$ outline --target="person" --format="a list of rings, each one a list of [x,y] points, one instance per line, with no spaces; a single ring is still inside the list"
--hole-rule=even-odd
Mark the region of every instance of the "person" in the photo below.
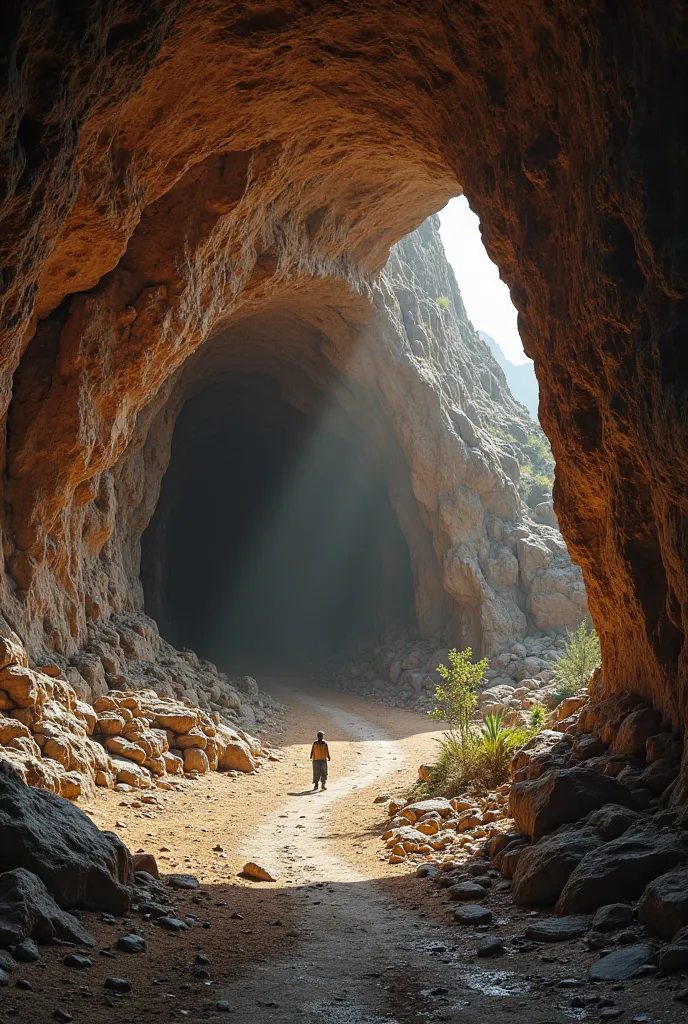
[[[310,757],[312,761],[313,771],[313,790],[317,791],[319,782],[321,785],[321,789],[325,791],[328,774],[328,762],[331,760],[328,745],[325,741],[323,731],[318,731],[316,740],[312,746]]]

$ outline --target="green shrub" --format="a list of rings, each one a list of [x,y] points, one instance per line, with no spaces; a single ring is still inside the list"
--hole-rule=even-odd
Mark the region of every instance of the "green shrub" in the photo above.
[[[437,303],[439,307],[447,312],[450,308],[450,299],[446,296],[439,296],[437,299]]]
[[[477,702],[476,690],[483,678],[489,661],[485,658],[473,665],[472,658],[472,648],[461,651],[453,649],[448,653],[449,667],[441,664],[436,670],[446,683],[437,687],[434,697],[434,706],[429,715],[434,719],[448,722],[450,732],[466,737],[470,731],[470,721]]]
[[[586,688],[593,671],[600,665],[601,655],[599,638],[594,628],[588,628],[584,620],[575,631],[567,630],[567,642],[564,654],[553,665],[557,686],[554,699],[557,705],[566,698]]]
[[[454,796],[466,791],[481,792],[491,789],[509,780],[510,774],[510,763],[515,750],[530,738],[531,733],[523,729],[504,726],[504,710],[495,713],[487,715],[483,724],[479,729],[473,728],[463,735],[456,731],[446,733],[440,741],[440,752],[433,770],[429,791],[435,795]]]
[[[529,725],[529,733],[532,735],[542,730],[545,721],[546,713],[546,709],[539,705],[532,708],[531,711]]]

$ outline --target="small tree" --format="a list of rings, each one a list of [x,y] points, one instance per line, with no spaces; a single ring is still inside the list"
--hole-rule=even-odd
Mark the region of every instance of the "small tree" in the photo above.
[[[600,665],[601,655],[599,638],[594,628],[588,629],[584,620],[574,632],[567,630],[567,642],[564,654],[554,664],[555,679],[558,685],[557,696],[562,700],[586,687],[592,672]]]
[[[476,690],[483,678],[488,662],[485,658],[473,665],[472,658],[472,649],[469,647],[462,651],[452,650],[448,653],[449,667],[442,665],[438,666],[437,671],[446,683],[442,686],[438,686],[435,692],[434,706],[430,714],[433,719],[447,721],[451,732],[457,734],[463,741],[469,736],[471,716],[477,702]]]

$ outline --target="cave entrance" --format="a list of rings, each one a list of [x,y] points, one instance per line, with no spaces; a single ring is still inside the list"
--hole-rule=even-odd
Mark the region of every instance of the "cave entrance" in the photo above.
[[[337,434],[323,425],[327,417],[310,417],[286,402],[275,378],[239,373],[216,378],[185,403],[176,423],[170,460],[155,515],[142,540],[142,572],[147,610],[156,617],[171,643],[191,647],[228,671],[290,673],[309,671],[349,655],[359,645],[377,641],[387,627],[408,627],[414,620],[414,590],[408,547],[391,506],[377,454],[353,423]]]

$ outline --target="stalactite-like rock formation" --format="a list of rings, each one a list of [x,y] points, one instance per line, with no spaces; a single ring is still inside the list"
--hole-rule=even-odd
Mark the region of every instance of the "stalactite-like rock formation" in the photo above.
[[[12,4],[4,24],[3,201],[2,399],[5,430],[2,607],[34,651],[48,647],[70,657],[86,640],[87,622],[129,601],[132,567],[111,553],[124,524],[117,518],[121,491],[140,485],[133,465],[161,455],[145,441],[191,355],[249,324],[310,304],[313,329],[337,338],[365,323],[369,290],[393,244],[463,187],[481,218],[488,248],[510,285],[542,388],[541,418],[557,459],[556,507],[562,531],[583,569],[592,612],[603,643],[605,686],[649,696],[676,726],[688,718],[685,636],[688,629],[685,389],[685,104],[680,3],[489,3],[309,3],[143,2],[132,7],[121,0],[64,4]]]

